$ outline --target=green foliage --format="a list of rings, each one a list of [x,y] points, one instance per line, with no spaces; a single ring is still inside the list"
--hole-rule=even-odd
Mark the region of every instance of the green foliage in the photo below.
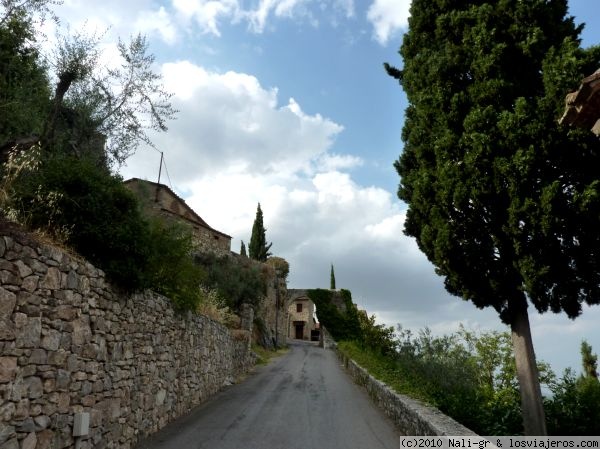
[[[114,176],[91,160],[78,158],[71,155],[53,154],[42,159],[40,167],[36,170],[22,171],[13,183],[10,198],[10,207],[25,224],[34,229],[40,229],[62,240],[91,262],[105,271],[109,279],[120,287],[128,291],[150,288],[170,298],[178,309],[194,309],[201,298],[199,287],[205,276],[204,270],[193,262],[192,255],[193,248],[191,230],[175,223],[168,223],[155,219],[148,220],[142,216],[138,202],[132,193],[124,186],[120,177]]]
[[[255,220],[253,224],[252,233],[249,245],[249,257],[259,261],[265,262],[271,254],[269,251],[273,243],[266,244],[266,230],[263,223],[263,215],[259,202],[257,209]]]
[[[410,331],[399,326],[396,334],[389,328],[375,324],[375,319],[362,315],[361,320],[362,339],[338,342],[340,350],[363,366],[374,376],[389,385],[398,392],[421,400],[436,407],[480,435],[517,435],[523,432],[519,391],[510,333],[494,331],[476,333],[461,327],[457,333],[439,337],[433,336],[429,329],[422,330],[416,336]],[[542,361],[538,365],[541,382],[552,392],[552,396],[544,399],[550,435],[597,435],[600,430],[600,383],[596,377],[587,375],[576,378],[569,369],[559,381],[548,365]]]
[[[216,289],[221,297],[225,299],[228,307],[237,311],[243,302],[257,306],[260,300],[266,293],[266,280],[267,274],[261,265],[247,258],[235,258],[227,256],[218,256],[212,253],[195,254],[195,261],[202,266],[206,273],[205,285]]]
[[[240,255],[244,257],[247,257],[247,253],[246,248],[244,241],[241,241]]]
[[[428,328],[415,335],[399,326],[397,336],[392,329],[378,326],[377,339],[370,339],[371,344],[355,342],[342,342],[339,347],[377,378],[385,382],[398,392],[414,397],[438,408],[478,434],[485,435],[514,435],[522,433],[519,393],[510,343],[509,333],[493,332],[478,334],[464,330],[448,336],[434,337]],[[374,320],[370,318],[368,326],[373,328]],[[552,375],[547,375],[544,380],[554,379]],[[378,338],[383,342],[377,347]],[[546,366],[540,366],[541,370],[546,370]]]
[[[22,218],[32,229],[44,229],[63,236],[68,244],[93,263],[102,268],[111,280],[128,290],[135,290],[145,287],[145,269],[148,256],[148,233],[146,224],[142,217],[135,197],[124,187],[120,178],[111,175],[88,160],[59,154],[42,160],[40,170],[23,174],[15,187],[13,207],[20,212]]]
[[[376,324],[376,319],[374,315],[369,317],[366,313],[358,313],[358,319],[360,324],[361,334],[360,343],[362,348],[367,348],[376,353],[387,356],[393,356],[396,354],[397,344],[393,327],[387,327],[382,324]]]
[[[347,290],[341,290],[339,294],[331,290],[320,289],[308,290],[308,296],[315,305],[317,317],[319,321],[330,333],[336,341],[352,341],[361,339],[361,329],[358,314],[356,307],[352,302],[351,293]],[[338,306],[334,303],[334,297],[337,302],[344,305],[346,310],[343,313]]]
[[[282,279],[287,279],[289,272],[289,263],[284,259],[280,257],[272,257],[267,258],[266,264],[274,269],[279,277]]]
[[[571,370],[567,369],[560,381],[551,387],[553,395],[552,399],[547,400],[545,405],[549,432],[554,435],[600,435],[600,383],[596,377],[582,376],[577,379]]]
[[[192,254],[195,249],[193,242],[192,233],[190,228],[176,222],[169,222],[153,217],[149,220],[148,231],[148,259],[145,269],[146,277],[144,286],[164,295],[171,299],[177,309],[182,310],[195,310],[200,302],[206,298],[200,288],[206,277],[204,270],[194,262]]]
[[[579,46],[580,29],[567,14],[567,0],[520,2],[439,1],[413,0],[409,28],[400,51],[405,68],[387,71],[401,82],[409,100],[403,132],[404,152],[395,165],[401,179],[398,195],[409,204],[405,232],[416,238],[419,246],[444,278],[447,291],[472,301],[478,307],[493,306],[509,324],[512,304],[528,296],[538,311],[566,312],[571,318],[580,314],[582,302],[593,304],[600,301],[600,272],[597,265],[600,243],[597,231],[600,224],[600,188],[594,168],[600,163],[600,142],[590,132],[572,131],[555,124],[564,107],[564,95],[578,85],[581,79],[600,66],[600,48],[583,51]]]
[[[539,312],[565,312],[571,319],[581,314],[582,304],[600,303],[600,271],[598,267],[600,248],[600,185],[596,168],[600,163],[600,142],[591,132],[570,130],[556,123],[564,108],[564,96],[600,66],[600,48],[580,49],[580,29],[568,15],[567,0],[546,1],[412,0],[409,27],[400,50],[404,65],[401,71],[386,65],[389,74],[399,80],[408,98],[403,131],[404,151],[394,165],[401,179],[398,194],[408,205],[404,233],[416,238],[419,247],[444,278],[446,290],[481,307],[493,307],[505,323],[516,327],[525,315],[528,299]],[[544,432],[540,418],[541,399],[524,395],[524,406],[532,409],[523,414],[530,432]],[[536,364],[527,357],[519,357],[520,378],[531,380]],[[529,337],[522,346],[532,346]]]
[[[597,355],[592,353],[592,347],[584,340],[581,344],[581,350],[583,370],[585,376],[594,378],[598,379],[597,366]]]
[[[49,105],[50,91],[46,68],[43,63],[36,45],[35,32],[31,19],[24,9],[18,9],[4,18],[0,24],[0,148],[8,141],[14,140],[19,137],[28,136],[41,133]]]
[[[336,285],[334,269],[333,264],[331,264],[330,277],[330,288],[331,290],[335,290],[336,289]]]

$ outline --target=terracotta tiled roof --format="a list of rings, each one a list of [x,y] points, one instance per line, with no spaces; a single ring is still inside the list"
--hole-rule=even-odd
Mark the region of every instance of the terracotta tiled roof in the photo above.
[[[157,189],[165,190],[177,199],[181,204],[190,214],[194,219],[188,221],[193,221],[202,226],[224,237],[231,239],[232,237],[224,233],[213,228],[204,221],[187,203],[172,190],[168,186],[147,180],[143,180],[139,178],[132,178],[125,181],[124,180],[124,184],[135,183],[140,183],[152,186],[154,189],[159,188]],[[188,219],[185,217],[181,216],[181,218]]]

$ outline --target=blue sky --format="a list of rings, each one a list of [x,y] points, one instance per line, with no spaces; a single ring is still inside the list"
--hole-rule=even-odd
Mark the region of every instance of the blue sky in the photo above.
[[[149,35],[150,51],[156,55],[156,70],[162,74],[166,88],[174,93],[173,103],[181,111],[167,133],[153,136],[153,140],[165,156],[170,183],[209,224],[234,237],[232,250],[239,250],[240,240],[248,241],[257,203],[261,202],[273,252],[291,262],[290,288],[328,287],[330,262],[335,265],[338,287],[351,289],[357,303],[384,322],[416,329],[428,326],[437,334],[458,329],[459,322],[476,329],[505,329],[491,310],[481,310],[444,292],[443,283],[413,242],[402,234],[406,206],[396,198],[398,178],[392,166],[402,150],[400,136],[406,100],[399,85],[385,74],[382,63],[402,64],[397,53],[408,18],[409,0],[130,0],[124,3],[119,0],[67,0],[56,10],[63,24],[70,23],[71,28],[108,29],[104,41],[107,65],[114,61],[116,39],[141,31]],[[585,337],[596,351],[600,351],[600,332],[595,324],[600,317],[597,307],[586,310],[581,318],[573,322],[560,315],[531,315],[533,338],[539,358],[549,361],[558,372],[568,366],[579,368],[579,342]],[[122,176],[156,179],[160,155],[154,150],[142,147],[121,170]],[[571,13],[588,24],[583,36],[585,45],[600,43],[600,20],[593,0],[571,0]],[[54,32],[48,23],[48,36]]]

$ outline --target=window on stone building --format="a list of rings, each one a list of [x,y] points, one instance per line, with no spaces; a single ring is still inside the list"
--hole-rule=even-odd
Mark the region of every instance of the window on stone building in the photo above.
[[[298,313],[302,312],[302,305],[301,303],[297,303],[296,305],[297,307],[297,311]]]

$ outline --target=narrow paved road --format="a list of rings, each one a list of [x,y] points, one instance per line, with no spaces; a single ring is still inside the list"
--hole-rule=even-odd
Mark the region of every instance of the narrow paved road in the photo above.
[[[287,354],[272,361],[269,365],[258,368],[256,372],[243,382],[228,388],[194,410],[188,415],[170,424],[161,431],[137,445],[136,449],[364,449],[399,449],[399,437],[392,424],[381,411],[374,407],[365,391],[353,383],[340,365],[339,361],[332,351],[322,349],[308,342],[294,342]]]

